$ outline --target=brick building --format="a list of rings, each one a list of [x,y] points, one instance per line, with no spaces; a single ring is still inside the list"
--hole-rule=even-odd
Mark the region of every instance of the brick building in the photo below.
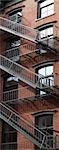
[[[0,5],[0,149],[3,150],[59,150],[59,1],[57,0],[8,0],[1,0]]]

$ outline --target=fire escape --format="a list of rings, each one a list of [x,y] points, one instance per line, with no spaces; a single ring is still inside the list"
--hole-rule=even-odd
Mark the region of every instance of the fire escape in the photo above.
[[[55,133],[55,137],[49,134],[48,135],[48,139],[51,139],[49,140],[54,142],[53,143],[51,146],[49,142],[47,145],[46,138],[46,134],[42,131],[41,131],[33,124],[31,124],[18,114],[18,112],[17,112],[8,105],[11,104],[15,104],[19,103],[20,104],[27,101],[29,102],[32,101],[37,100],[41,97],[40,96],[35,94],[35,90],[38,89],[44,92],[46,92],[46,96],[48,94],[54,95],[55,97],[59,97],[58,92],[55,91],[58,90],[59,87],[56,87],[54,84],[54,75],[49,76],[45,77],[43,75],[35,73],[30,70],[22,65],[23,64],[17,64],[19,63],[15,62],[16,57],[22,58],[21,59],[21,61],[24,57],[25,59],[28,57],[32,57],[33,60],[35,56],[40,57],[38,56],[43,54],[42,53],[40,50],[42,47],[44,52],[46,49],[46,51],[51,53],[55,59],[57,54],[57,60],[58,58],[59,53],[58,50],[58,39],[59,41],[58,35],[54,35],[56,36],[52,38],[55,40],[50,39],[48,40],[42,41],[39,34],[38,35],[38,31],[26,26],[14,22],[8,19],[0,17],[0,30],[2,30],[9,33],[17,36],[27,40],[31,42],[31,44],[27,43],[16,48],[11,49],[0,55],[0,69],[8,73],[14,77],[16,77],[21,81],[28,85],[25,89],[24,87],[25,93],[25,97],[22,93],[23,89],[17,89],[4,92],[3,93],[3,102],[0,103],[0,118],[6,122],[8,124],[19,132],[22,133],[38,147],[43,150],[44,149],[54,150],[59,149],[59,144],[58,140],[56,141],[59,137],[57,138],[56,139],[57,135]],[[30,86],[32,90],[33,88],[33,93],[29,88]],[[19,55],[18,49],[20,49],[20,53]],[[19,98],[18,96],[19,90],[20,92]],[[38,41],[38,37],[39,35],[39,39]],[[26,53],[26,49],[28,50]],[[59,75],[57,75],[58,77],[59,79]],[[52,78],[52,79],[50,78],[51,76]],[[23,54],[22,52],[23,49]],[[58,54],[55,53],[57,52]],[[58,28],[57,26],[56,28]],[[28,98],[27,96],[28,94]],[[54,143],[56,142],[56,144]]]

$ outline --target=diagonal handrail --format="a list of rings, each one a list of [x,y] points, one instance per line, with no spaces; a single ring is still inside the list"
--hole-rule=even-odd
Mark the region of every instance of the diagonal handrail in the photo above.
[[[33,138],[37,141],[38,145],[38,146],[42,147],[42,139],[44,143],[45,138],[45,134],[39,130],[34,126],[29,123],[28,121],[24,120],[25,119],[16,113],[15,113],[14,109],[13,111],[11,107],[9,107],[9,108],[5,105],[1,103],[0,104],[0,116],[3,116],[7,119],[4,121],[7,121],[7,123],[13,123],[11,124],[16,125],[16,127],[20,128],[18,129],[23,128],[21,129],[25,131],[23,132],[25,132],[31,136],[33,137],[31,138]],[[15,127],[14,125],[13,127]]]
[[[14,109],[9,106],[2,103],[0,103],[0,118],[2,119],[18,131],[22,133],[29,139],[29,135],[30,136],[30,140],[36,145],[41,148],[45,148],[45,147],[51,150],[53,150],[54,147],[55,149],[54,140],[55,142],[55,137],[52,135],[48,135],[46,138],[46,136],[41,130],[34,126],[34,124],[32,124],[26,120],[22,117],[21,117],[19,113],[18,115],[18,112],[14,110]],[[58,138],[57,140],[57,147],[58,145]],[[51,144],[52,141],[52,146]],[[49,145],[48,143],[49,141]]]
[[[36,30],[29,27],[21,24],[20,22],[20,24],[5,18],[1,17],[0,18],[0,29],[7,31],[13,34],[17,35],[21,37],[29,40],[35,42],[36,37],[37,35],[37,31]]]
[[[8,120],[7,124],[11,119],[12,123],[14,122],[15,124],[17,122],[18,127],[20,122],[21,126],[25,128],[26,126],[26,130],[28,130],[29,132],[29,129],[31,134],[31,131],[33,135],[34,133],[34,139],[35,137],[37,141],[40,141],[41,147],[42,148],[43,146],[43,149],[46,145],[46,148],[50,149],[48,150],[53,150],[55,148],[59,148],[59,135],[52,135],[47,132],[47,136],[43,131],[42,133],[43,130],[38,129],[40,128],[36,128],[39,126],[34,126],[34,124],[29,122],[19,115],[18,112],[9,106],[2,103],[0,103],[0,114],[2,114],[7,117],[7,122]],[[19,120],[20,118],[21,122]],[[25,120],[25,125],[24,123]],[[56,141],[56,146],[55,144]],[[39,133],[41,134],[38,134]]]
[[[35,73],[26,68],[19,64],[15,62],[14,62],[6,57],[1,55],[0,56],[0,65],[1,69],[7,68],[6,69],[8,70],[6,71],[15,76],[19,76],[17,77],[21,80],[23,80],[24,78],[25,82],[28,81],[28,84],[31,83],[34,85],[35,84],[35,80],[36,78],[36,81],[39,76]],[[40,77],[42,76],[41,74]],[[2,67],[1,68],[1,66],[2,66]],[[5,68],[2,68],[3,67]]]
[[[0,56],[0,67],[1,69],[6,71],[12,75],[15,76],[17,76],[19,80],[20,79],[22,81],[26,83],[34,88],[38,87],[37,86],[41,89],[44,87],[45,89],[45,87],[49,87],[53,85],[48,84],[46,83],[50,83],[50,81],[54,82],[51,80],[50,79],[49,77],[51,76],[47,77],[42,76],[44,75],[39,74],[39,75],[31,71],[25,67],[15,62],[14,62],[6,57],[1,55]],[[44,85],[43,87],[41,86]],[[39,83],[40,81],[40,85]]]

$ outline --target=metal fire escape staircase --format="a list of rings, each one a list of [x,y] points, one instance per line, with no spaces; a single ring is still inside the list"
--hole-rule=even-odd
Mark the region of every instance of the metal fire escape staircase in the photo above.
[[[22,117],[13,109],[9,106],[2,103],[0,103],[0,119],[1,119],[3,120],[17,131],[25,135],[26,137],[27,138],[31,141],[41,150],[47,150],[45,149],[52,150],[56,150],[57,147],[57,150],[59,149],[59,141],[58,143],[59,139],[59,136],[57,135],[55,136],[48,133],[49,132],[44,133],[44,131],[42,131],[37,127],[35,127],[33,123],[32,125],[31,123],[27,121]],[[56,146],[55,143],[55,142],[57,142]]]
[[[49,86],[51,85],[46,83],[50,83],[50,81],[49,77],[45,78],[44,77],[42,78],[41,79],[42,76],[41,75],[39,76],[36,74],[30,71],[24,67],[20,65],[16,64],[10,60],[7,60],[9,59],[5,57],[0,55],[0,68],[4,70],[5,71],[6,71],[11,74],[18,77],[18,78],[24,82],[25,82],[35,88],[38,87],[41,89],[43,88],[41,87],[46,88],[51,87]],[[0,17],[0,29],[8,32],[12,34],[14,34],[21,37],[22,38],[24,38],[31,41],[32,42],[36,43],[37,35],[37,31],[31,28],[18,23],[16,23],[8,19]],[[43,87],[42,84],[43,86],[42,81],[45,80],[45,83]],[[39,77],[40,79],[41,77],[40,81],[39,82]]]
[[[37,36],[37,32],[33,29],[24,25],[17,23],[15,23],[15,22],[5,18],[1,17],[0,18],[0,29],[10,33],[18,36],[25,39],[29,40],[33,42],[35,42],[36,36]]]
[[[44,89],[50,87],[50,85],[45,84],[48,83],[49,82],[49,78],[47,78],[45,79],[42,75],[39,76],[35,73],[34,73],[28,69],[24,67],[23,66],[18,64],[11,60],[6,57],[5,57],[2,55],[0,55],[0,68],[5,71],[9,73],[14,76],[15,76],[22,81],[31,86],[34,88],[39,87],[42,91],[42,87]],[[16,23],[12,21],[5,18],[0,17],[0,29],[8,32],[12,34],[14,34],[21,37],[31,41],[32,42],[36,43],[36,41],[35,41],[37,36],[37,32],[33,29],[31,28],[18,23]],[[42,84],[43,86],[42,82],[43,80],[47,80],[46,81],[43,87]],[[43,79],[41,78],[43,77]],[[40,82],[39,80],[40,78]]]
[[[10,108],[4,104],[0,103],[0,118],[2,119],[17,130],[18,131],[22,133],[36,145],[41,149],[43,145],[45,148],[44,140],[45,142],[45,134],[44,134],[39,130],[35,127],[30,124],[21,117]],[[46,78],[41,75],[38,76],[38,74],[34,73],[28,69],[19,64],[18,64],[15,62],[2,55],[0,55],[0,68],[10,74],[17,77],[19,79],[29,85],[35,89],[37,87],[41,90],[43,90],[50,87],[50,84],[47,83],[50,83],[50,81],[49,77]],[[31,41],[34,42],[35,42],[35,41],[37,34],[34,30],[25,26],[20,24],[20,25],[11,21],[7,19],[5,19],[1,17],[0,18],[0,29],[8,32],[21,37]],[[43,82],[44,80],[45,82],[45,83]]]
[[[22,81],[29,85],[35,89],[37,87],[42,90],[46,88],[50,87],[50,84],[48,84],[50,81],[49,77],[46,77],[46,78],[40,74],[41,75],[39,75],[35,73],[34,73],[25,67],[24,67],[21,65],[15,62],[14,62],[6,57],[1,55],[0,56],[0,69],[1,69],[14,76],[15,76]],[[51,81],[53,82],[52,79]],[[45,84],[44,82],[45,80]]]
[[[34,126],[32,125],[18,114],[13,110],[12,109],[11,107],[7,106],[4,104],[0,103],[0,119],[2,119],[11,126],[19,132],[21,132],[23,134],[36,145],[41,149],[43,145],[44,148],[45,146],[45,138],[46,138],[45,134],[38,129]],[[48,147],[49,149],[49,144]]]

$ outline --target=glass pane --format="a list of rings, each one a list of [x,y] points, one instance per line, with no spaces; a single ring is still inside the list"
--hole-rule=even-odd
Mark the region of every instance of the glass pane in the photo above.
[[[50,15],[54,13],[54,4],[50,5],[48,7],[48,15]]]
[[[40,7],[43,7],[47,5],[47,0],[46,0],[40,4]]]
[[[53,72],[53,66],[47,66],[46,69],[46,75],[51,75]]]
[[[39,115],[38,120],[38,124],[39,128],[42,128],[46,126],[46,121],[45,116],[40,117]]]
[[[53,27],[49,27],[51,28],[48,28],[44,30],[40,31],[40,36],[41,38],[48,37],[48,35],[51,36],[49,35],[53,35]]]
[[[40,37],[42,38],[46,36],[46,30],[42,30],[41,32],[40,30]]]
[[[41,16],[42,18],[47,16],[47,7],[45,7],[41,9]]]
[[[51,27],[47,29],[47,35],[52,35],[53,33],[53,27]]]
[[[52,126],[53,126],[53,117],[54,116],[51,115],[47,116],[46,121],[46,126],[49,126],[47,127]]]
[[[40,4],[40,7],[44,7],[52,3],[54,3],[54,0],[46,0]]]
[[[36,123],[39,127],[40,128],[46,129],[44,128],[48,127],[52,127],[53,125],[53,115],[47,114],[48,115],[45,114],[41,116],[37,116],[36,119],[37,120]]]
[[[47,0],[47,5],[52,4],[50,3],[54,3],[54,0]]]
[[[43,75],[44,77],[45,75],[45,68],[42,68],[38,70],[38,73]]]

